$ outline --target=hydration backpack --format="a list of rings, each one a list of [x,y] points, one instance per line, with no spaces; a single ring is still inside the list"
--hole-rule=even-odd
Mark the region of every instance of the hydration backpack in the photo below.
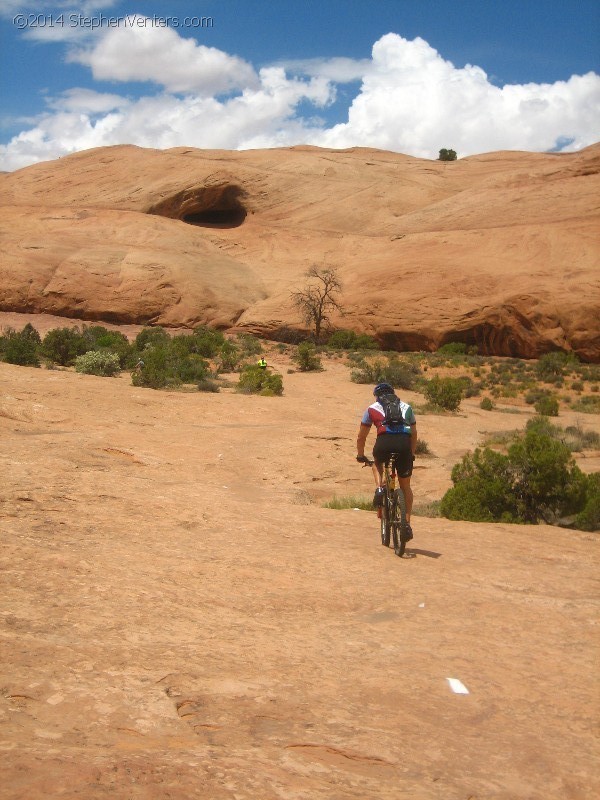
[[[406,424],[403,413],[400,399],[394,394],[387,394],[379,397],[378,399],[385,413],[385,423],[390,432],[401,432]]]

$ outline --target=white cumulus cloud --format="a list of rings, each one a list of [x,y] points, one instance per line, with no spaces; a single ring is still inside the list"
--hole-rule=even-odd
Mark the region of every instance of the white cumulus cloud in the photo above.
[[[170,28],[137,25],[103,29],[84,45],[70,51],[70,58],[90,68],[95,79],[106,81],[144,81],[155,85],[145,96],[132,98],[77,87],[47,101],[47,110],[28,128],[0,148],[0,168],[10,170],[86,148],[127,142],[161,149],[179,145],[231,149],[283,146],[305,143],[335,148],[354,146],[376,147],[434,159],[441,147],[452,147],[460,156],[502,149],[545,151],[559,146],[573,151],[596,142],[600,114],[600,76],[591,72],[551,84],[493,85],[483,69],[477,65],[454,66],[421,38],[409,40],[391,32],[374,43],[371,59],[332,58],[282,63],[257,70],[244,59],[181,37]],[[343,122],[328,125],[317,114],[335,101],[337,87],[350,82],[360,83]]]
[[[155,24],[153,20],[139,15],[131,15],[122,19],[117,27],[109,28],[91,47],[73,51],[68,59],[90,67],[95,79],[100,80],[154,82],[175,93],[190,92],[207,95],[216,95],[257,85],[258,79],[252,66],[239,57],[233,56],[215,48],[197,44],[193,39],[182,38],[171,28]]]
[[[426,42],[419,38],[409,41],[395,34],[387,34],[374,45],[371,69],[365,74],[359,93],[349,109],[348,121],[323,132],[319,143],[332,147],[364,145],[399,151],[423,157],[436,156],[440,146],[450,146],[462,155],[501,149],[518,149],[540,151],[552,149],[558,141],[571,141],[571,149],[579,149],[596,141],[600,119],[600,77],[593,73],[550,84],[507,85],[502,88],[493,85],[480,67],[470,65],[460,68],[445,60]]]

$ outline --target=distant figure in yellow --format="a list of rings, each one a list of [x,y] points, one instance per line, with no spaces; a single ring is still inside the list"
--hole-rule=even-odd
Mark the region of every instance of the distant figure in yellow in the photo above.
[[[267,363],[264,357],[261,357],[259,361],[257,362],[257,366],[262,370],[266,370],[267,368]]]

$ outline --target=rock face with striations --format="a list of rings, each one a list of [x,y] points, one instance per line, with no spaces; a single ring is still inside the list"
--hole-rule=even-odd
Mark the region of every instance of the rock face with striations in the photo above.
[[[344,287],[342,303],[346,313],[336,324],[373,335],[388,349],[433,349],[450,340],[477,344],[482,353],[534,357],[558,348],[577,353],[583,360],[600,361],[599,179],[600,144],[574,154],[493,153],[445,163],[363,148],[337,151],[308,147],[236,152],[179,148],[163,151],[124,146],[93,149],[0,176],[1,236],[0,311],[54,314],[84,320],[186,327],[204,324],[276,338],[304,326],[290,302],[290,291],[302,287],[306,270],[313,265],[337,268]]]

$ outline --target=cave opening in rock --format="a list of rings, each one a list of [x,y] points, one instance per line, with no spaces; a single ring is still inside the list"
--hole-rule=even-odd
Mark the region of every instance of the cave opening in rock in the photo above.
[[[188,224],[201,227],[224,228],[231,228],[241,226],[245,220],[247,213],[243,200],[245,195],[244,189],[237,185],[228,183],[184,190],[160,202],[149,209],[148,213],[154,214],[180,220]]]
[[[182,217],[182,221],[193,225],[224,228],[231,227],[236,227],[240,225],[244,222],[246,215],[246,210],[241,206],[230,208],[220,208],[214,207],[187,214]]]

